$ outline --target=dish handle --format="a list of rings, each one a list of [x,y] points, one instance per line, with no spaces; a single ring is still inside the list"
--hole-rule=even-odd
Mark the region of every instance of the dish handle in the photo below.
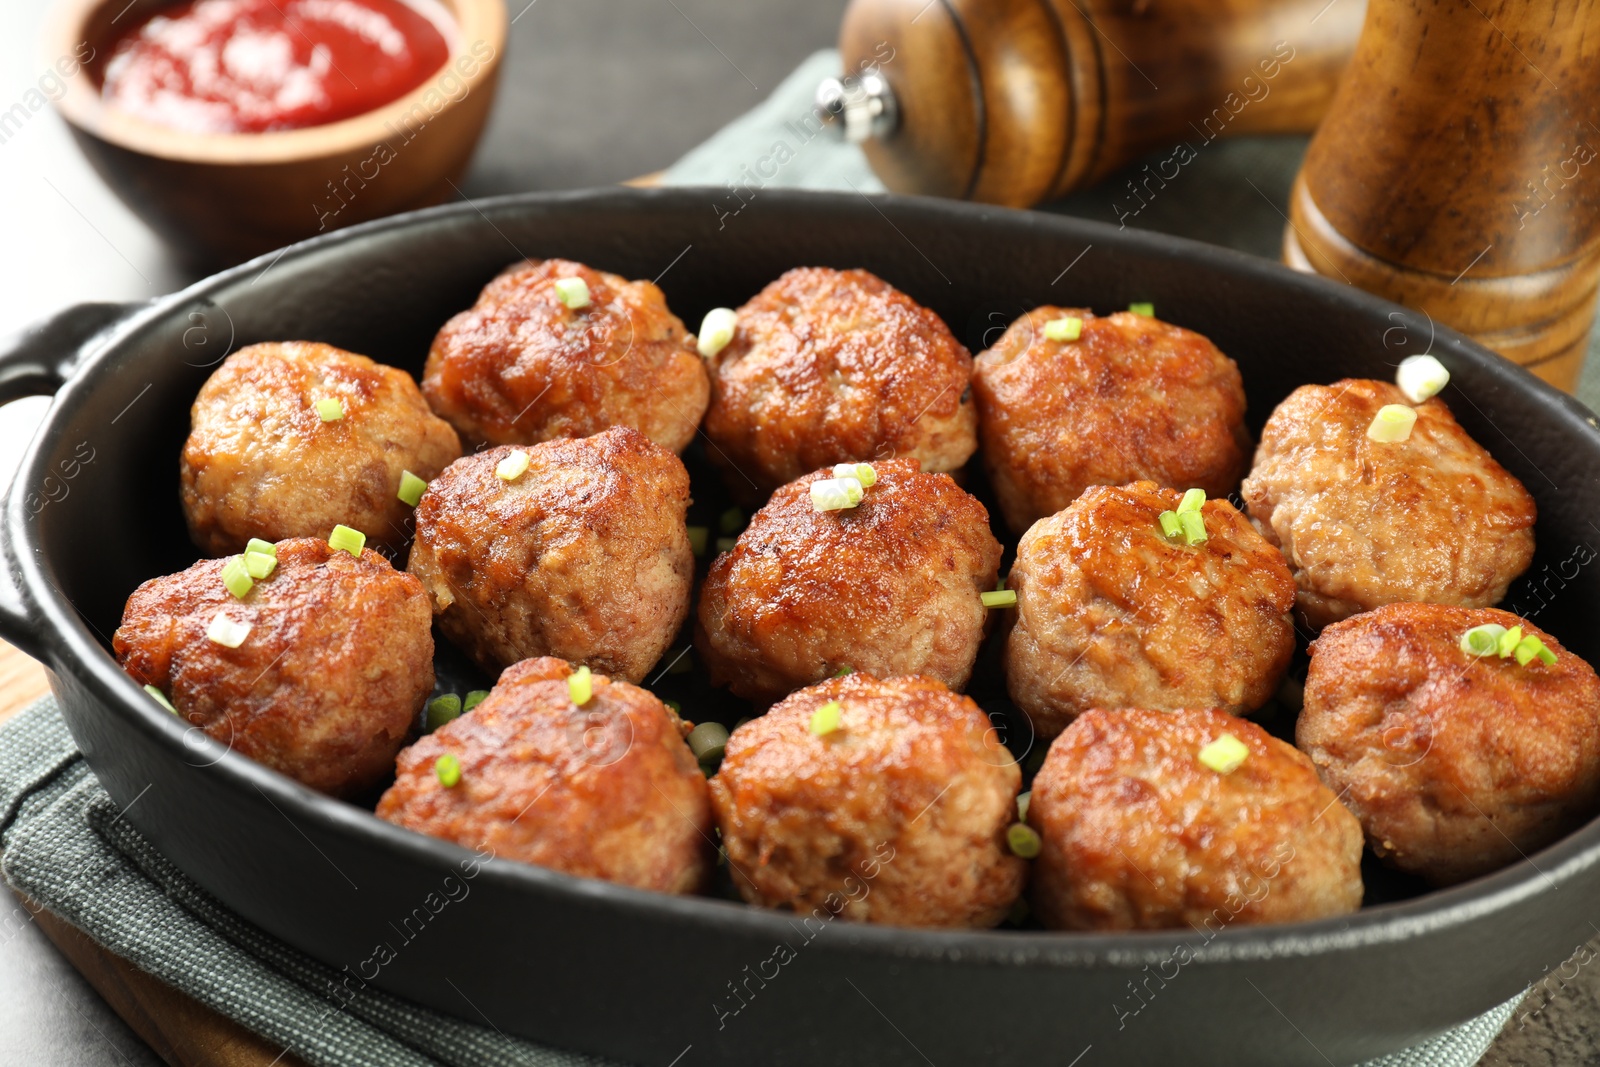
[[[102,343],[109,333],[149,304],[139,303],[81,303],[67,308],[0,341],[0,405],[31,396],[51,396],[66,383],[79,363]],[[0,544],[5,566],[0,569],[0,637],[34,658],[44,659],[43,623],[38,607],[26,592],[15,557],[26,517],[24,508],[12,508],[10,497],[17,484],[13,475],[4,498],[5,532]]]

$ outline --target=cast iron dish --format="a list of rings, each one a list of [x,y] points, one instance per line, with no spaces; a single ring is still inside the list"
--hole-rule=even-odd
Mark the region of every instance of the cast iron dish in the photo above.
[[[294,336],[326,341],[417,372],[434,331],[504,265],[525,256],[564,256],[660,283],[685,321],[742,299],[796,263],[871,269],[940,314],[974,351],[1025,309],[1052,301],[1111,308],[1151,299],[1166,319],[1207,334],[1242,367],[1254,429],[1294,386],[1349,376],[1389,378],[1402,355],[1432,350],[1453,373],[1445,399],[1467,429],[1538,498],[1540,555],[1507,599],[1589,660],[1600,659],[1591,606],[1600,600],[1600,573],[1591,567],[1600,503],[1600,436],[1583,407],[1462,337],[1364,293],[1216,248],[1086,222],[936,201],[763,191],[735,215],[724,190],[606,191],[454,205],[362,226],[242,266],[147,306],[74,308],[0,357],[0,397],[60,391],[5,504],[7,583],[0,601],[3,634],[46,662],[70,728],[111,795],[156,846],[232,909],[360,982],[545,1043],[646,1063],[980,1062],[1314,1064],[1351,1062],[1415,1043],[1508,998],[1591,934],[1589,904],[1600,890],[1600,826],[1592,824],[1509,869],[1447,890],[1377,904],[1335,921],[1183,933],[932,932],[836,922],[822,926],[725,901],[650,894],[475,855],[380,821],[244,759],[160,709],[115,664],[106,647],[129,591],[194,560],[176,500],[176,460],[195,392],[228,349]]]

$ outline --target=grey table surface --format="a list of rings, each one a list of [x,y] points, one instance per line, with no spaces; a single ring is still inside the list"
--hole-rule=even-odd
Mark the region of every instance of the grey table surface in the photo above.
[[[843,0],[510,0],[513,22],[502,86],[491,122],[463,188],[471,196],[612,183],[660,169],[752,106],[809,53],[834,42]],[[0,144],[0,336],[76,301],[146,299],[193,281],[82,161],[60,121],[45,109]],[[152,1067],[159,1062],[20,912],[0,925],[0,1063]],[[1524,1003],[1483,1062],[1485,1067],[1600,1064],[1600,971],[1583,955],[1552,972]],[[1236,180],[1250,170],[1247,147],[1225,168],[1198,175],[1182,201],[1170,201],[1143,224],[1270,255],[1240,237],[1282,208],[1287,182],[1256,186]],[[55,57],[39,55],[38,43],[47,5],[41,0],[0,0],[0,111],[20,100]],[[47,401],[26,399],[0,410],[0,479],[7,480]],[[538,118],[578,91],[586,102],[582,122],[542,122]],[[1072,209],[1088,215],[1115,194],[1110,187],[1075,197]],[[1600,396],[1600,366],[1592,366],[1582,392]],[[1600,936],[1586,952],[1600,952]]]

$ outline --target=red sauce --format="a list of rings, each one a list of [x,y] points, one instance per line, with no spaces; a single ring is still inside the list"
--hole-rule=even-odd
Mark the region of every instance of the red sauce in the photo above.
[[[431,0],[413,6],[400,0],[187,0],[128,30],[114,44],[104,73],[103,96],[109,103],[144,120],[183,131],[206,133],[260,132],[316,126],[361,114],[394,100],[425,82],[445,64],[449,54],[449,17]]]

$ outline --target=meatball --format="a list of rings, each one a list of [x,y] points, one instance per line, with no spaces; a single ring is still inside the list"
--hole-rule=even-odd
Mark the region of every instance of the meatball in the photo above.
[[[1600,810],[1600,681],[1591,667],[1533,624],[1501,610],[1410,603],[1387,605],[1329,626],[1314,643],[1296,741],[1358,816],[1375,852],[1391,865],[1442,885],[1493,871],[1556,840]],[[1468,629],[1489,623],[1536,636],[1555,656],[1555,663],[1471,656],[1460,649],[1460,639]]]
[[[836,463],[901,457],[917,460],[928,472],[958,471],[976,449],[977,414],[969,395],[973,359],[939,317],[867,271],[806,268],[788,271],[739,309],[733,340],[713,359],[712,401],[703,429],[714,446],[707,457],[724,468],[733,493],[751,501],[811,470]]]
[[[678,457],[631,428],[617,427],[588,438],[549,441],[523,449],[504,446],[461,458],[432,482],[416,510],[417,531],[407,567],[428,590],[441,633],[491,673],[530,656],[555,655],[634,683],[640,681],[673,639],[688,614],[694,563],[684,519],[690,502],[688,474]],[[514,471],[518,455],[527,456],[527,469],[508,481],[496,472],[509,457]]]
[[[1369,440],[1366,432],[1381,406],[1408,403],[1398,388],[1386,382],[1346,379],[1328,387],[1311,385],[1299,387],[1268,417],[1251,472],[1243,483],[1243,495],[1257,528],[1287,556],[1299,587],[1298,610],[1314,629],[1385,603],[1416,601],[1474,607],[1492,606],[1505,595],[1509,583],[1528,567],[1534,551],[1535,503],[1527,491],[1458,425],[1443,402],[1434,398],[1414,407],[1418,418],[1406,442],[1382,443]]]
[[[1034,524],[1022,539],[1007,582],[1017,595],[1016,617],[1005,648],[1007,690],[1043,739],[1056,736],[1079,714],[1094,706],[1169,709],[1211,705],[1239,715],[1259,709],[1275,692],[1294,652],[1294,583],[1280,554],[1226,500],[1209,500],[1200,508],[1209,539],[1191,547],[1182,536],[1167,538],[1158,522],[1161,512],[1177,508],[1183,494],[1147,482],[1121,487],[1090,487],[1070,508]]]
[[[1047,927],[1078,930],[1193,929],[1212,935],[1230,923],[1253,924],[1311,920],[1354,912],[1363,899],[1361,827],[1302,754],[1254,724],[1215,710],[1096,709],[1085,712],[1052,745],[1031,790],[1027,819],[1042,838],[1030,889],[1032,908]],[[1227,733],[1247,752],[1242,763],[1224,773],[1201,761],[1201,751]]]
[[[687,724],[650,692],[597,674],[591,677],[592,696],[581,706],[574,704],[567,679],[573,668],[562,660],[546,657],[513,664],[479,705],[410,746],[399,757],[396,781],[377,803],[376,815],[398,825],[505,858],[634,887],[672,893],[692,893],[702,888],[712,867],[713,821],[705,778],[685,739]],[[445,755],[454,756],[460,779],[447,787],[437,764]]]
[[[734,883],[748,903],[789,909],[823,922],[834,916],[893,925],[929,927],[991,927],[1004,918],[1023,888],[1027,865],[1005,847],[1005,830],[1015,819],[1021,772],[982,711],[971,699],[954,694],[933,679],[911,677],[883,680],[859,673],[800,690],[733,733],[710,791]],[[839,704],[838,728],[819,735],[812,718],[831,701]]]
[[[1204,336],[1142,315],[1122,311],[1102,319],[1088,310],[1046,306],[1020,317],[976,363],[974,387],[985,467],[1008,524],[1017,532],[1073,503],[1087,486],[1149,480],[1168,487],[1203,487],[1210,496],[1227,497],[1245,471],[1251,443],[1244,425],[1245,397],[1238,367]],[[1048,339],[1046,323],[1068,316],[1081,320],[1081,335],[1071,342]]]
[[[279,541],[276,567],[241,599],[231,595],[222,578],[226,560],[202,560],[184,571],[145,582],[129,598],[112,646],[119,661],[136,682],[161,689],[182,718],[238,752],[318,790],[338,796],[354,796],[378,785],[391,773],[394,757],[405,743],[434,684],[431,612],[421,584],[369,548],[357,557],[315,538]],[[233,648],[208,636],[218,615],[249,629]]]
[[[426,363],[422,388],[430,404],[472,444],[531,444],[555,438],[591,436],[615,425],[631,426],[662,447],[678,453],[693,439],[706,408],[711,385],[691,334],[668,308],[662,291],[651,282],[632,281],[564,259],[517,263],[487,285],[472,308],[453,317],[436,335]],[[589,304],[570,308],[557,290],[558,281],[576,278],[587,284]]]
[[[854,509],[818,512],[810,499],[811,482],[832,476],[826,469],[781,487],[752,519],[731,550],[714,560],[702,589],[694,642],[714,682],[749,700],[769,703],[800,687],[830,677],[846,666],[883,677],[921,673],[959,690],[969,679],[987,621],[980,594],[995,585],[1002,548],[991,533],[985,508],[945,475],[920,472],[914,459],[874,463],[877,479]]]
[[[247,346],[227,358],[201,389],[191,409],[192,428],[181,453],[181,499],[194,544],[213,556],[241,551],[252,537],[272,541],[300,537],[326,538],[340,523],[362,531],[374,545],[398,550],[406,543],[410,508],[396,496],[405,470],[430,480],[461,454],[459,439],[449,425],[432,414],[413,380],[404,372],[323,343],[278,342]],[[328,399],[339,402],[326,421],[315,405]]]

